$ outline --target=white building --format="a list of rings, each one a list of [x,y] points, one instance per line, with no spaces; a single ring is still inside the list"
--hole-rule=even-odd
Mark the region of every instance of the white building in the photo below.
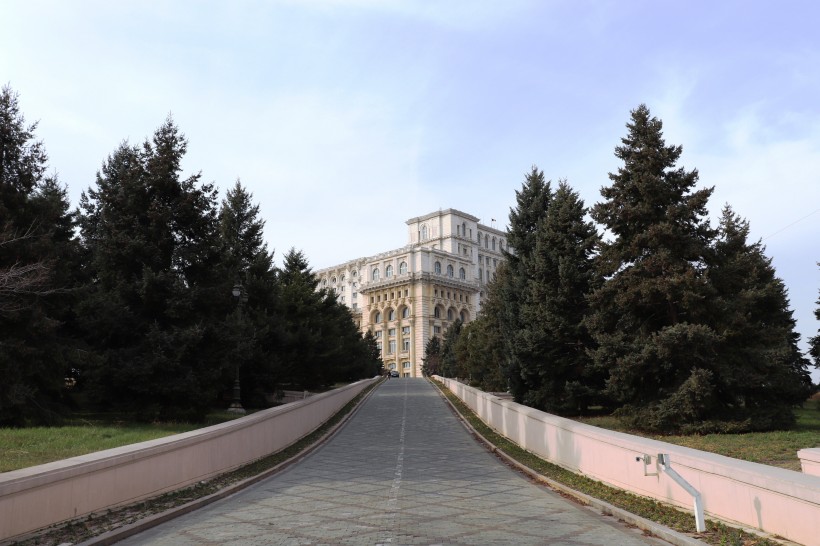
[[[447,209],[407,220],[409,245],[370,257],[357,259],[315,272],[322,288],[330,288],[338,294],[340,300],[348,306],[362,332],[372,330],[381,348],[385,368],[398,371],[403,377],[420,377],[426,343],[432,336],[441,336],[455,319],[460,318],[464,324],[474,319],[479,311],[485,287],[503,258],[506,248],[506,232],[479,223],[478,218],[454,209]]]

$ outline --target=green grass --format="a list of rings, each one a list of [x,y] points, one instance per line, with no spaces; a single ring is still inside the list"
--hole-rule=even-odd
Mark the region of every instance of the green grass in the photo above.
[[[121,422],[118,415],[99,414],[87,416],[83,419],[74,419],[71,424],[58,427],[0,428],[0,472],[6,472],[107,449],[154,439],[192,430],[239,417],[235,414],[221,411],[209,415],[203,424],[178,423],[154,423],[146,424]]]
[[[687,436],[675,435],[653,435],[625,427],[615,418],[610,416],[582,418],[576,420],[602,428],[624,432],[631,434],[655,439],[674,444],[745,460],[797,471],[802,470],[796,451],[806,448],[820,447],[820,409],[815,401],[810,401],[796,411],[797,423],[793,430],[739,434],[712,434]]]

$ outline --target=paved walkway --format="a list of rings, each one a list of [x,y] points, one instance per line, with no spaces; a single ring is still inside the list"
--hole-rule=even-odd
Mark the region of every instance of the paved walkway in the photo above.
[[[657,545],[665,543],[618,524],[614,519],[583,508],[505,466],[467,433],[434,388],[423,379],[391,379],[379,387],[340,432],[329,442],[294,466],[229,498],[128,539],[119,544],[192,545],[398,545],[408,544],[474,545],[504,544],[527,545]]]

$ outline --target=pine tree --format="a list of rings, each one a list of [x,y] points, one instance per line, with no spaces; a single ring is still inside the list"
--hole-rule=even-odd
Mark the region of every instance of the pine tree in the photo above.
[[[181,178],[181,161],[187,150],[187,141],[170,118],[140,148],[123,143],[106,161],[97,176],[96,186],[83,193],[81,226],[84,246],[87,250],[94,282],[89,286],[90,294],[83,310],[88,342],[96,346],[101,357],[87,368],[88,394],[101,405],[137,412],[143,419],[201,419],[216,400],[224,345],[223,318],[231,307],[229,289],[225,288],[219,245],[215,188],[210,184],[201,184],[197,175]]]
[[[19,107],[18,96],[8,85],[0,89],[0,377],[0,426],[19,426],[29,422],[50,424],[58,421],[65,409],[66,379],[75,365],[78,343],[67,321],[71,321],[80,261],[74,233],[74,216],[69,210],[67,193],[54,176],[46,175],[48,159],[43,143],[34,139],[37,124],[27,125]]]
[[[635,416],[638,424],[652,428],[668,429],[703,418],[708,412],[708,402],[701,403],[696,387],[710,381],[708,369],[716,354],[718,336],[708,323],[708,302],[713,293],[705,274],[713,232],[706,219],[706,206],[713,189],[693,190],[698,181],[698,172],[675,167],[682,151],[681,146],[667,146],[663,138],[661,121],[651,116],[647,107],[642,105],[632,112],[627,135],[614,153],[624,163],[617,173],[609,175],[612,185],[601,190],[604,201],[593,206],[592,217],[612,233],[613,239],[603,244],[597,261],[600,273],[609,279],[590,297],[591,311],[588,323],[597,346],[593,353],[596,365],[608,375],[607,393],[624,406],[623,412]],[[688,405],[686,411],[675,410],[676,406]]]
[[[586,210],[582,201],[566,182],[562,181],[552,197],[548,210],[539,222],[535,237],[535,249],[531,257],[523,262],[527,275],[526,291],[521,305],[523,324],[519,332],[521,354],[522,376],[527,389],[523,399],[525,404],[550,412],[562,414],[576,414],[592,403],[601,402],[597,396],[604,386],[601,374],[595,372],[587,353],[591,346],[591,339],[584,323],[588,308],[586,298],[589,292],[600,284],[593,266],[593,253],[600,239],[592,223],[585,220]]]
[[[790,426],[794,420],[793,407],[802,404],[811,393],[812,386],[805,359],[798,349],[798,335],[783,282],[778,278],[761,242],[748,243],[749,223],[737,216],[728,205],[723,209],[713,263],[709,270],[709,278],[719,296],[713,299],[715,328],[721,336],[713,366],[712,418],[736,423],[732,427],[741,430],[765,430]]]

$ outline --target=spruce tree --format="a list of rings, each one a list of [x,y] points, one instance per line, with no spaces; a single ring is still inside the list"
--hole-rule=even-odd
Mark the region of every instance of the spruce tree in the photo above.
[[[423,358],[423,373],[428,376],[441,375],[441,343],[438,337],[434,336],[429,339],[425,347],[425,354]]]
[[[502,328],[505,358],[505,374],[509,383],[510,390],[517,402],[522,402],[527,390],[523,375],[532,366],[522,363],[522,359],[530,358],[525,345],[521,344],[522,330],[527,326],[522,318],[522,306],[526,295],[528,279],[527,264],[531,263],[536,244],[536,237],[539,224],[545,216],[552,198],[552,191],[549,182],[545,180],[543,172],[534,166],[527,175],[520,191],[516,191],[516,207],[511,209],[509,217],[508,240],[508,249],[504,252],[508,271],[495,288],[504,306],[499,310],[502,315],[498,322]]]
[[[219,212],[219,232],[224,251],[223,276],[224,283],[222,291],[226,294],[233,291],[233,285],[240,285],[242,301],[235,301],[236,307],[229,317],[227,330],[231,332],[233,338],[227,342],[230,348],[223,353],[225,360],[221,382],[225,390],[229,390],[233,384],[238,368],[240,378],[243,407],[261,407],[267,404],[266,394],[274,392],[283,377],[279,355],[283,339],[277,271],[273,263],[273,253],[269,252],[263,237],[264,221],[259,218],[259,206],[253,203],[253,196],[238,181],[227,191]]]
[[[632,112],[627,135],[614,153],[623,163],[616,173],[608,175],[613,183],[600,191],[605,200],[592,208],[592,217],[611,233],[612,240],[605,242],[597,259],[600,274],[609,279],[591,295],[588,324],[597,346],[593,351],[594,362],[608,376],[607,393],[623,406],[622,413],[634,416],[636,424],[650,428],[673,429],[687,422],[694,422],[708,415],[709,401],[703,401],[700,392],[713,392],[709,368],[717,351],[718,335],[709,324],[708,303],[714,294],[705,273],[714,232],[706,219],[706,206],[713,189],[695,189],[699,173],[675,166],[682,152],[681,146],[667,146],[663,138],[661,121],[651,116],[648,107],[642,105]]]
[[[36,124],[27,125],[19,107],[19,97],[8,85],[0,89],[0,377],[0,426],[56,422],[65,411],[66,377],[70,377],[77,361],[78,342],[73,334],[73,306],[76,296],[80,260],[74,232],[75,217],[69,210],[67,194],[54,175],[46,175],[48,160],[44,145],[35,138]]]
[[[815,367],[820,368],[820,327],[818,330],[818,334],[809,339],[810,354],[814,360]],[[816,302],[817,306],[818,306],[815,311],[815,316],[816,320],[820,321],[820,296]],[[816,265],[820,266],[820,262]]]
[[[803,403],[810,394],[812,387],[806,360],[798,349],[798,335],[784,284],[777,276],[761,242],[748,243],[749,223],[735,214],[727,204],[721,218],[713,263],[709,270],[709,278],[717,294],[713,300],[715,328],[721,337],[712,369],[714,390],[711,394],[714,406],[711,418],[733,423],[732,428],[738,430],[764,430],[789,427],[794,421],[793,408]]]
[[[324,299],[330,295],[326,290],[317,290],[318,280],[313,273],[303,253],[292,248],[285,254],[281,278],[281,306],[284,331],[282,358],[286,380],[295,386],[307,389],[315,389],[327,383],[327,370],[323,367],[326,363],[324,358],[328,345],[334,341],[324,337],[322,312]]]
[[[181,161],[188,148],[186,139],[169,117],[140,148],[124,143],[105,161],[93,187],[83,194],[81,228],[93,278],[84,310],[87,341],[98,349],[99,360],[90,362],[85,374],[91,399],[106,407],[135,412],[143,419],[201,419],[216,401],[224,343],[223,318],[230,308],[230,292],[224,285],[217,219],[216,192],[212,184],[201,184],[199,174],[181,178]]]
[[[589,292],[600,284],[593,265],[593,254],[600,239],[595,227],[585,219],[586,211],[583,202],[566,182],[562,181],[553,195],[548,210],[539,222],[535,237],[535,248],[531,257],[523,262],[527,275],[526,291],[522,303],[523,324],[519,332],[520,348],[525,357],[521,357],[522,377],[527,389],[523,399],[527,405],[558,414],[576,414],[585,410],[588,405],[601,402],[597,394],[603,389],[603,378],[593,368],[588,352],[591,346],[591,339],[584,322],[588,308],[586,298]]]
[[[460,319],[456,319],[447,329],[444,333],[441,345],[441,375],[448,377],[459,377],[461,370],[458,361],[457,348],[461,334],[463,324]]]

